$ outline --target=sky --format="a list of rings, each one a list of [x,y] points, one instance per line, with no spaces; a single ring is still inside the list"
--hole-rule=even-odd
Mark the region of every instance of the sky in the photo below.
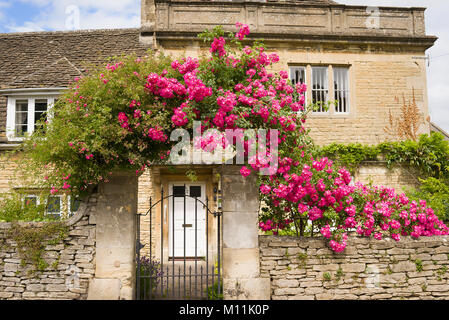
[[[140,27],[140,0],[0,0],[0,33],[63,30],[86,29],[133,28]],[[432,121],[449,133],[449,19],[449,0],[335,0],[340,3],[351,5],[386,6],[426,7],[426,26],[428,35],[434,35],[440,37],[433,48],[428,51],[430,65],[427,70],[428,76],[429,107]]]

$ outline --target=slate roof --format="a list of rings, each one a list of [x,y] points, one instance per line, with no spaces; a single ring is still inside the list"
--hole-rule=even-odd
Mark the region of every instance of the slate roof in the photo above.
[[[105,63],[108,57],[135,52],[141,57],[145,54],[148,48],[139,43],[140,29],[116,29],[114,30],[95,30],[64,32],[43,32],[0,34],[0,88],[28,88],[51,87],[66,87],[69,81],[83,72],[88,65]]]

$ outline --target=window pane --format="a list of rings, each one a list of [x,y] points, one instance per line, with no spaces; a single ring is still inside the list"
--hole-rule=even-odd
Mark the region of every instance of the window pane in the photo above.
[[[291,80],[293,85],[295,85],[299,83],[301,84],[305,83],[305,68],[303,67],[292,67],[291,70]]]
[[[31,206],[36,207],[37,205],[37,197],[35,196],[28,196],[24,198],[24,202],[25,206]]]
[[[15,126],[16,134],[20,136],[27,132],[28,122],[28,100],[16,100],[16,107],[15,122]]]
[[[337,100],[336,107],[336,113],[345,113],[349,112],[349,82],[348,77],[349,69],[340,67],[338,68],[334,68],[334,79],[335,99]]]
[[[70,209],[69,216],[71,216],[76,213],[79,209],[81,202],[80,200],[76,198],[70,197]]]
[[[47,213],[51,214],[55,214],[59,215],[61,212],[61,197],[57,196],[51,196],[48,198]]]
[[[173,189],[173,196],[178,197],[184,197],[185,195],[185,186],[174,186]]]
[[[38,112],[43,112],[47,111],[48,103],[47,99],[39,99],[35,101],[35,111]]]
[[[328,86],[327,67],[312,67],[312,103],[321,103],[322,105],[317,112],[326,112],[324,104],[328,101]]]
[[[306,82],[306,68],[304,67],[291,67],[290,70],[290,77],[293,85],[295,86],[298,84],[305,84]],[[305,105],[307,104],[306,97],[306,93],[303,94],[305,99],[304,103]]]
[[[201,186],[190,186],[190,194],[188,194],[192,197],[201,197]]]
[[[35,103],[35,124],[39,121],[41,120],[46,121],[46,116],[44,116],[44,114],[47,110],[48,106],[48,102],[45,98],[45,100],[36,100]]]
[[[28,112],[28,100],[16,100],[16,112]]]

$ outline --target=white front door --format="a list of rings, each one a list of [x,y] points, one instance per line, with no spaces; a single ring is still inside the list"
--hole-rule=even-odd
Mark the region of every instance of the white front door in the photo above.
[[[206,188],[204,183],[182,182],[180,183],[174,183],[170,185],[170,193],[173,197],[168,198],[169,202],[169,256],[177,258],[180,257],[206,257],[206,223],[207,211],[205,206],[206,200]]]

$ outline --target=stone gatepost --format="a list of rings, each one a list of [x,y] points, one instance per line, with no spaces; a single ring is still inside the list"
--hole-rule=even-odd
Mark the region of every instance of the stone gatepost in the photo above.
[[[257,177],[252,175],[246,178],[242,177],[239,171],[241,167],[233,166],[224,166],[222,171],[223,213],[223,288],[225,300],[269,300],[271,291],[270,286],[270,278],[260,278],[259,242],[258,231],[259,193],[256,181]]]
[[[120,172],[113,175],[108,183],[99,184],[97,209],[95,215],[90,216],[97,225],[96,232],[96,264],[95,275],[89,285],[88,300],[133,300],[135,291],[135,280],[136,274],[135,259],[136,220],[137,204],[138,178],[134,172]]]

